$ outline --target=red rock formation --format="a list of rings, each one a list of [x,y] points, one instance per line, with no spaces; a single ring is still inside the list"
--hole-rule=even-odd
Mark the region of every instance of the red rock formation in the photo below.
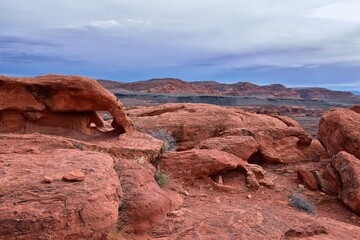
[[[351,106],[351,110],[352,110],[360,114],[360,105],[356,105],[352,107]]]
[[[118,217],[118,207],[122,194],[121,188],[115,171],[113,167],[113,160],[108,154],[66,149],[49,149],[51,152],[32,154],[28,152],[0,154],[1,169],[0,194],[0,239],[104,239],[117,223]],[[73,182],[61,181],[64,175],[80,168],[85,178],[80,182]],[[50,177],[52,181],[47,183],[43,182],[44,176]],[[14,150],[21,151],[16,145],[10,145]],[[26,145],[25,141],[18,141],[18,145]],[[63,145],[62,141],[56,140],[56,145]]]
[[[304,183],[306,187],[307,187],[311,190],[317,190],[318,188],[318,183],[316,179],[313,174],[309,171],[304,169],[298,169],[297,172],[298,180],[299,178],[300,182]]]
[[[131,232],[142,232],[150,230],[156,226],[162,224],[167,214],[173,210],[178,202],[180,201],[173,192],[164,190],[157,184],[154,178],[156,169],[151,165],[140,161],[135,161],[132,159],[119,159],[115,165],[115,167],[122,181],[122,186],[124,190],[124,196],[120,211],[121,213],[119,217],[124,226],[120,226],[120,228],[128,227]]]
[[[246,161],[255,153],[258,151],[259,147],[258,143],[253,137],[249,136],[226,136],[222,137],[218,137],[210,138],[198,144],[195,148],[202,149],[214,149],[230,153],[237,156]]]
[[[320,120],[319,127],[319,131],[318,135],[321,142],[323,143],[330,155],[334,155],[341,151],[345,151],[349,153],[353,154],[360,159],[360,127],[360,114],[350,109],[336,109],[323,115]]]
[[[244,128],[232,129],[224,132],[222,136],[251,136],[256,140],[259,145],[259,149],[257,159],[251,160],[260,163],[267,162],[278,163],[288,163],[312,161],[319,161],[328,157],[324,147],[316,140],[312,140],[310,136],[302,129],[298,127],[258,127],[252,128],[251,125],[248,129]]]
[[[149,80],[130,83],[123,83],[120,87],[128,91],[138,92],[157,93],[185,94],[218,94],[218,92],[207,88],[203,86],[197,86],[191,83],[183,81],[179,79],[169,78],[163,79],[153,79]],[[106,84],[103,81],[102,84]],[[108,84],[103,86],[109,86]],[[117,84],[113,85],[117,87]]]
[[[2,119],[0,127],[0,132],[9,131],[26,131],[27,125],[56,126],[83,131],[93,123],[101,128],[102,126],[102,120],[95,115],[94,111],[109,111],[113,116],[113,126],[123,132],[127,132],[132,131],[132,124],[124,112],[122,105],[116,97],[101,87],[96,81],[83,77],[55,75],[49,75],[33,78],[16,78],[0,76],[0,118]]]
[[[129,111],[129,115],[135,123],[139,130],[147,132],[151,130],[164,129],[171,132],[176,141],[178,151],[192,149],[203,141],[222,141],[218,138],[210,139],[214,137],[222,137],[229,138],[225,141],[234,146],[240,143],[230,143],[230,138],[239,137],[253,137],[259,146],[261,161],[285,163],[307,161],[318,161],[323,157],[327,155],[325,150],[321,144],[316,141],[313,143],[310,135],[305,132],[295,121],[285,117],[280,117],[276,118],[270,116],[257,114],[238,109],[230,109],[212,105],[202,104],[166,104],[155,107],[141,108],[134,109]],[[208,148],[221,149],[226,148],[225,143],[222,146],[214,142]],[[248,159],[248,153],[242,156]],[[207,146],[200,146],[197,148],[203,148]],[[256,152],[255,146],[252,151]],[[214,147],[215,143],[219,147]],[[232,153],[236,152],[233,148]]]
[[[218,137],[226,130],[241,127],[271,127],[269,126],[288,127],[283,121],[266,115],[260,115],[237,109],[229,109],[213,105],[205,104],[165,104],[160,106],[139,108],[133,109],[128,111],[130,117],[138,128],[143,131],[147,131],[159,129],[165,129],[171,132],[176,141],[177,146],[177,150],[185,150],[193,148],[202,141],[212,137]]]
[[[127,91],[138,92],[159,93],[182,94],[192,94],[215,95],[240,96],[254,96],[262,98],[298,99],[313,100],[337,101],[350,102],[360,102],[360,98],[349,92],[333,91],[323,88],[288,88],[280,84],[273,84],[265,86],[260,86],[247,82],[241,82],[230,84],[219,83],[214,81],[187,82],[179,79],[171,78],[164,78],[162,79],[153,79],[129,83],[122,83],[104,80],[99,80],[99,83],[103,85],[106,88],[113,91]]]
[[[242,106],[241,109],[252,111],[259,114],[265,114],[273,116],[282,116],[299,117],[303,117],[307,116],[314,117],[319,117],[326,112],[326,110],[317,108],[309,108],[298,106]]]
[[[358,239],[360,232],[360,219],[332,197],[304,189],[300,190],[312,202],[317,202],[314,216],[288,206],[287,194],[300,191],[296,181],[296,169],[301,165],[305,169],[310,166],[312,170],[324,168],[319,175],[324,184],[319,185],[333,194],[339,193],[346,204],[358,212],[357,181],[357,162],[355,156],[343,153],[337,155],[331,163],[319,161],[328,158],[322,145],[303,131],[295,121],[282,116],[272,117],[232,108],[225,108],[203,104],[169,104],[157,107],[133,109],[129,114],[143,131],[164,128],[172,132],[180,149],[191,149],[180,152],[164,152],[163,143],[147,134],[134,131],[118,103],[108,99],[108,93],[101,93],[97,95],[85,86],[94,86],[86,80],[80,80],[80,86],[62,88],[58,75],[46,85],[27,85],[30,80],[22,80],[28,87],[18,88],[18,78],[13,88],[19,90],[19,98],[13,98],[16,104],[0,101],[2,119],[0,123],[3,131],[21,132],[26,134],[0,133],[0,239],[105,239],[111,230],[111,239],[217,239],[279,239],[297,237],[324,239]],[[110,112],[114,108],[122,112],[115,122],[122,131],[129,125],[129,131],[119,136],[117,131],[102,132],[110,127],[110,120],[104,122],[96,112],[100,109]],[[168,174],[169,184],[159,187],[159,173]],[[253,86],[245,83],[242,87],[252,91]],[[93,134],[93,125],[97,126],[100,132]],[[14,96],[14,90],[7,85],[7,89]],[[90,91],[91,99],[82,90]],[[55,131],[56,136],[43,133]],[[42,91],[44,86],[49,87],[50,91]],[[79,106],[71,102],[79,99]],[[8,97],[0,88],[1,96]],[[50,92],[57,98],[45,95]],[[67,130],[75,134],[63,134]],[[93,99],[101,102],[93,103]]]
[[[349,207],[358,214],[360,214],[360,160],[353,155],[350,154],[343,151],[341,151],[333,158],[331,164],[335,169],[339,175],[341,179],[342,186],[340,192],[340,199]]]
[[[193,184],[195,180],[201,178],[209,181],[219,188],[223,187],[222,179],[214,182],[210,179],[233,170],[243,173],[247,178],[247,183],[249,187],[257,189],[259,188],[259,184],[256,179],[255,174],[246,165],[244,161],[240,158],[228,153],[216,150],[193,149],[191,150],[180,152],[171,152],[164,154],[159,166],[162,171],[169,173],[174,178],[178,178],[183,179]],[[185,169],[184,166],[188,166]],[[231,190],[231,187],[227,188]]]

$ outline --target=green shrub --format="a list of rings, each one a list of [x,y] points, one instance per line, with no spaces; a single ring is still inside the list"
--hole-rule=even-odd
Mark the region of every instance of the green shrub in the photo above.
[[[155,177],[154,177],[156,182],[157,182],[160,187],[162,187],[168,184],[170,180],[169,176],[164,173],[160,172],[156,172]]]
[[[307,212],[311,214],[314,214],[314,211],[312,203],[304,197],[300,195],[293,195],[289,197],[289,205],[297,209],[306,211]]]
[[[164,129],[159,129],[155,131],[149,131],[149,134],[153,137],[158,139],[164,142],[161,149],[162,153],[169,151],[175,150],[176,143],[175,140],[170,132]]]

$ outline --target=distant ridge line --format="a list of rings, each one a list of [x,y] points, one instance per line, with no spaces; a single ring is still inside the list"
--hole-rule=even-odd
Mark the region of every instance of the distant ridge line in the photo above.
[[[349,91],[335,91],[324,88],[313,87],[305,88],[289,88],[281,84],[273,84],[261,86],[248,82],[240,82],[228,84],[214,81],[198,81],[190,82],[175,78],[154,78],[152,79],[127,83],[108,80],[97,80],[104,87],[113,92],[129,92],[152,93],[185,94],[219,95],[220,96],[248,96],[264,98],[293,99],[335,101],[360,103],[360,97]]]

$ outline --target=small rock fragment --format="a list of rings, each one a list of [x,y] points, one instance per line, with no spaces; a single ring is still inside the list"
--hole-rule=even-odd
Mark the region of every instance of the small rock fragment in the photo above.
[[[304,169],[298,169],[297,172],[297,176],[300,182],[305,184],[304,185],[309,189],[312,190],[317,190],[318,188],[318,183],[316,179],[313,174],[309,171]]]
[[[173,211],[167,214],[168,217],[174,218],[179,217],[184,215],[185,214],[181,211],[178,210],[176,211],[177,210]]]
[[[85,175],[82,171],[78,170],[75,170],[71,171],[63,175],[62,179],[65,181],[75,182],[76,181],[84,181],[85,177]]]
[[[223,179],[221,175],[218,175],[216,181],[218,184],[223,185]]]
[[[261,186],[262,186],[266,187],[270,189],[274,189],[275,187],[275,185],[272,179],[268,178],[264,178],[259,180],[258,181]]]
[[[252,199],[252,195],[248,194],[250,195],[247,195],[248,200],[249,199]]]
[[[47,183],[48,184],[52,183],[53,179],[52,178],[48,176],[44,176],[43,179],[43,183]]]

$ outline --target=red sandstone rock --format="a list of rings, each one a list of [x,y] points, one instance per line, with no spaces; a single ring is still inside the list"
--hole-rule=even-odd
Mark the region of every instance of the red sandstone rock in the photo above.
[[[177,150],[187,150],[192,148],[201,142],[212,137],[218,137],[225,131],[233,128],[270,127],[287,127],[286,123],[278,119],[265,115],[261,115],[238,109],[229,109],[213,105],[205,104],[166,104],[154,107],[138,108],[128,111],[129,115],[139,130],[147,132],[151,130],[164,129],[171,132],[176,141]]]
[[[298,169],[297,172],[298,179],[307,187],[311,190],[317,190],[318,188],[318,183],[316,179],[310,171],[303,169]]]
[[[48,176],[44,176],[43,181],[43,182],[48,184],[52,183],[53,179],[52,178]]]
[[[313,108],[308,108],[300,106],[281,106],[274,105],[270,106],[243,106],[239,107],[239,108],[254,112],[260,114],[265,114],[270,115],[276,117],[286,116],[291,117],[304,117],[308,116],[315,117],[321,117],[322,114],[324,114],[325,109]]]
[[[129,114],[135,123],[139,130],[146,131],[161,129],[165,129],[171,132],[176,141],[177,146],[177,150],[185,150],[190,149],[200,144],[197,148],[207,148],[199,143],[205,140],[211,144],[207,147],[224,150],[228,147],[231,153],[235,153],[236,143],[231,140],[234,136],[243,137],[245,136],[254,138],[259,146],[259,150],[261,154],[262,161],[288,163],[292,162],[311,161],[318,161],[326,155],[324,147],[316,141],[313,143],[310,135],[305,132],[302,128],[292,126],[297,124],[287,118],[275,118],[270,116],[253,113],[238,109],[231,109],[205,104],[166,104],[161,106],[146,108],[138,108],[129,111]],[[251,152],[255,150],[255,142],[249,150],[245,150],[246,154],[237,156],[243,156],[246,161]],[[216,137],[226,137],[226,142],[232,145],[226,146],[226,143],[216,143],[222,140]],[[235,129],[237,128],[242,129],[239,134]]]
[[[356,105],[352,107],[351,106],[351,110],[352,110],[360,114],[360,105]]]
[[[280,120],[286,124],[287,126],[292,127],[297,127],[301,128],[300,124],[294,120],[289,117],[285,116],[283,116],[277,115],[279,116],[272,116]]]
[[[256,141],[253,137],[249,136],[226,136],[222,137],[218,137],[210,138],[198,144],[195,148],[200,149],[214,149],[230,153],[241,158],[246,161],[250,158],[250,156],[257,152],[259,147],[258,143]]]
[[[216,150],[193,149],[191,150],[180,152],[169,152],[164,154],[159,166],[160,169],[165,172],[170,174],[174,178],[183,179],[191,184],[193,184],[195,180],[201,178],[201,179],[210,180],[217,177],[217,181],[213,186],[222,188],[223,183],[221,179],[221,175],[233,171],[242,172],[246,176],[246,180],[248,187],[256,189],[260,187],[255,175],[242,159],[234,155],[224,152]],[[215,182],[211,181],[209,182],[213,184]]]
[[[268,172],[258,165],[245,163],[241,158],[222,151],[198,149],[188,151],[165,153],[158,170],[173,174],[170,185],[160,188],[154,180],[155,169],[150,163],[155,159],[159,160],[162,142],[144,133],[130,132],[120,135],[112,132],[99,135],[84,136],[75,134],[65,137],[36,134],[0,134],[0,239],[105,239],[108,232],[118,226],[124,239],[215,239],[220,236],[224,239],[278,239],[296,237],[306,237],[314,239],[358,239],[360,232],[357,221],[347,210],[339,207],[337,201],[321,203],[326,207],[316,206],[317,215],[309,215],[291,208],[287,203],[285,194],[296,187],[294,165],[269,165]],[[179,145],[185,138],[189,147],[194,146],[204,140],[213,144],[224,138],[232,146],[237,144],[234,139],[255,139],[259,144],[259,151],[251,155],[249,162],[255,162],[262,149],[265,154],[261,156],[264,160],[273,159],[287,163],[295,163],[297,158],[303,161],[315,161],[327,158],[324,148],[317,140],[309,141],[309,136],[288,119],[280,117],[276,118],[250,113],[245,111],[200,105],[173,105],[169,107],[154,107],[147,111],[132,110],[136,119],[150,129],[153,123],[169,120],[168,126],[176,130],[176,121],[180,120]],[[19,118],[26,121],[26,128],[51,130],[57,127],[67,129],[78,125],[77,130],[94,123],[99,127],[104,123],[94,111],[65,113],[37,111],[10,112],[2,111],[1,126],[6,118],[6,127],[16,130]],[[279,186],[279,191],[263,188],[248,195],[248,189],[229,194],[212,189],[232,190],[246,184],[252,188],[259,188],[260,181],[267,187]],[[63,174],[79,169],[86,177],[85,181],[67,182],[61,181]],[[340,187],[335,168],[328,165],[321,176],[327,184],[330,178]],[[198,182],[198,178],[210,180],[210,189],[200,185],[182,184],[184,179]],[[287,159],[283,153],[270,152],[269,141],[276,148],[290,155]],[[352,184],[346,189],[342,188],[343,193],[351,193],[356,181],[351,177]],[[320,166],[323,162],[303,162],[302,165]],[[52,180],[51,184],[43,184],[44,176],[49,176]],[[56,125],[56,119],[62,119],[65,125]],[[353,195],[348,194],[347,198],[354,201]],[[344,222],[335,221],[322,216],[334,218]],[[244,85],[250,92],[252,85]],[[177,114],[185,118],[182,123]],[[189,127],[189,132],[184,131],[184,126]],[[272,178],[268,181],[269,174]]]
[[[103,88],[95,81],[91,79],[83,77],[55,75],[48,75],[34,78],[16,78],[0,76],[0,119],[2,119],[0,126],[0,132],[18,131],[24,129],[27,123],[31,123],[42,126],[56,126],[56,122],[61,127],[67,127],[60,124],[68,124],[67,128],[78,130],[76,123],[77,113],[86,120],[91,122],[86,123],[85,127],[89,127],[90,123],[95,123],[99,128],[103,124],[102,120],[94,115],[94,111],[109,111],[113,116],[113,126],[123,132],[132,132],[132,123],[128,118],[119,100],[113,95]]]
[[[127,226],[132,232],[142,232],[147,231],[158,225],[162,224],[168,213],[172,211],[181,200],[176,194],[165,190],[159,187],[154,178],[155,174],[155,168],[147,162],[143,163],[135,161],[131,159],[121,159],[115,164],[115,168],[118,173],[121,180],[124,193],[124,198],[121,207],[121,211],[120,220],[124,226]]]
[[[360,214],[360,160],[353,155],[343,151],[340,151],[332,160],[331,165],[335,168],[341,179],[342,185],[340,193],[340,198],[344,203],[346,205],[354,211],[355,213]]]
[[[295,127],[289,127],[257,127],[253,128],[249,127],[248,129],[242,128],[233,129],[223,132],[223,136],[251,136],[256,140],[259,145],[259,153],[255,160],[257,162],[291,163],[298,162],[315,161],[319,161],[326,156],[326,152],[321,144],[316,141],[312,141],[311,137],[301,128]]]
[[[245,162],[241,159],[231,154],[216,150],[209,150],[196,149],[192,150],[178,152],[169,152],[164,154],[162,159],[160,163],[160,169],[171,174],[175,178],[181,178],[193,181],[197,178],[207,178],[214,174],[238,168],[245,170]]]
[[[338,195],[341,189],[342,184],[341,181],[339,174],[337,172],[331,164],[327,164],[325,169],[326,170],[322,172],[322,177],[321,179],[323,180],[322,187],[323,191],[329,194],[331,194]]]
[[[348,109],[336,109],[332,111],[327,113],[322,116],[319,125],[319,138],[326,148],[330,155],[336,155],[340,151],[345,151],[354,155],[360,159],[360,119],[360,114],[352,110]]]
[[[122,194],[117,175],[113,168],[113,160],[108,154],[67,149],[52,149],[52,153],[24,154],[14,153],[0,154],[1,173],[0,190],[0,239],[104,239],[117,223],[119,200]],[[64,172],[71,171],[76,167],[87,173],[86,181],[70,183],[61,181]],[[53,179],[52,184],[42,184],[43,175],[50,175]],[[57,145],[62,145],[60,140]],[[22,141],[17,143],[22,146]]]
[[[75,170],[73,170],[68,172],[63,175],[62,179],[65,181],[73,182],[80,181],[84,181],[85,179],[85,174],[81,171],[77,169]]]

